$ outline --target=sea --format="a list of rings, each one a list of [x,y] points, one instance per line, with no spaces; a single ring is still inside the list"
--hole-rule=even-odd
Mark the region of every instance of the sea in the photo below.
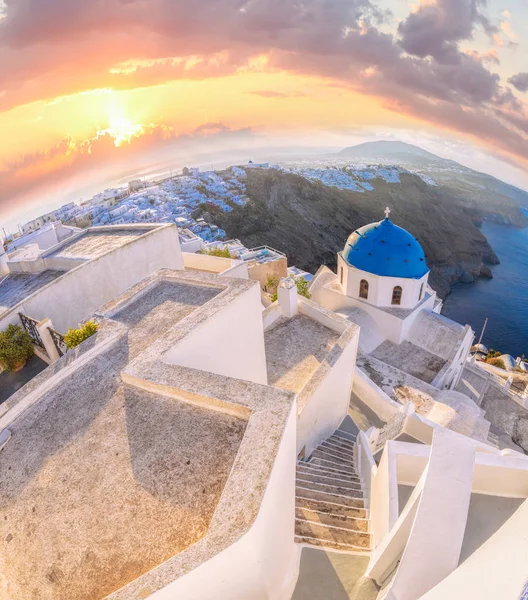
[[[480,278],[471,284],[458,284],[452,288],[452,292],[445,301],[442,314],[460,323],[471,325],[476,334],[477,342],[487,317],[488,321],[482,340],[486,346],[515,357],[523,355],[528,356],[528,228],[520,229],[484,221],[482,231],[499,258],[501,264],[489,267],[493,274],[493,279]],[[528,210],[523,210],[528,217]]]

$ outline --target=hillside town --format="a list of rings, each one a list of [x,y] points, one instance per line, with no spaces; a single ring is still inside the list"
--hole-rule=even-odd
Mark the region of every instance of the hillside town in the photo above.
[[[198,208],[219,210],[226,213],[230,212],[237,206],[244,206],[248,200],[245,183],[247,168],[274,169],[300,175],[311,181],[317,181],[327,186],[360,193],[373,190],[372,180],[379,179],[389,183],[400,183],[399,174],[409,172],[405,168],[355,164],[345,161],[341,164],[319,164],[312,162],[308,165],[288,161],[282,165],[270,165],[266,163],[250,163],[236,166],[220,171],[202,171],[198,168],[184,168],[182,174],[158,182],[139,179],[129,181],[127,187],[109,188],[87,200],[71,202],[19,226],[17,231],[4,236],[10,250],[28,242],[29,238],[19,239],[40,229],[50,223],[59,221],[66,225],[83,228],[91,226],[116,225],[139,223],[174,223],[182,230],[186,229],[207,243],[224,239],[226,233],[210,220],[193,216]],[[417,173],[428,185],[436,185],[432,179],[423,173]]]
[[[172,222],[103,224],[81,228],[52,220],[18,238],[15,250],[0,250],[0,423],[0,538],[0,598],[75,600],[298,600],[336,598],[363,600],[519,599],[526,582],[528,511],[528,388],[517,389],[495,369],[483,368],[472,328],[441,316],[442,302],[431,286],[423,247],[405,228],[392,222],[388,206],[382,219],[353,230],[336,257],[336,272],[322,264],[313,277],[292,266],[282,252],[266,246],[248,249],[237,239],[208,241]],[[235,183],[195,173],[192,186],[184,182],[188,202],[200,202],[197,180],[228,207],[234,200]],[[129,195],[150,203],[148,188],[139,188]],[[167,199],[173,185],[159,184],[158,196]]]

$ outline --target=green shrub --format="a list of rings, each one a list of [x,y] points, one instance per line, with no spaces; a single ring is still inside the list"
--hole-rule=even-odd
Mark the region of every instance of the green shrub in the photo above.
[[[17,325],[9,325],[6,330],[0,333],[0,362],[5,370],[10,371],[14,371],[26,362],[34,353],[33,344],[31,338],[25,329]]]
[[[302,276],[296,277],[290,275],[289,277],[294,280],[297,287],[298,294],[310,300],[311,295],[308,289],[308,282]],[[268,274],[265,289],[271,295],[272,302],[275,302],[278,298],[278,294],[277,290],[279,283],[279,278],[269,275]]]
[[[489,358],[485,361],[491,365],[505,370],[505,366],[504,361],[500,358]]]
[[[98,326],[94,321],[89,321],[75,330],[70,328],[64,337],[64,340],[69,350],[70,349],[74,348],[90,337],[97,332]]]
[[[231,258],[231,259],[235,258],[230,252],[228,247],[227,245],[222,248],[218,247],[216,247],[206,250],[202,250],[202,253],[207,255],[227,258]]]

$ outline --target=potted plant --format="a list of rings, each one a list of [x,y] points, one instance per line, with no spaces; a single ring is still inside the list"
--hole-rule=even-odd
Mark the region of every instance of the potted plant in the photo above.
[[[34,352],[33,344],[30,336],[23,328],[17,325],[9,325],[6,330],[0,333],[0,362],[6,371],[13,372],[21,370],[25,365],[28,359],[33,356]]]

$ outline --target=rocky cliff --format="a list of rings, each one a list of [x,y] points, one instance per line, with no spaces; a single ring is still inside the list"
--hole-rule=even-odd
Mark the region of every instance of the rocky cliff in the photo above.
[[[313,273],[323,263],[335,269],[337,252],[342,250],[349,234],[360,226],[383,218],[383,212],[387,204],[391,209],[391,220],[414,234],[423,246],[431,273],[430,282],[442,298],[449,294],[450,286],[460,281],[471,282],[477,277],[491,275],[486,265],[499,263],[498,258],[477,225],[481,216],[474,206],[465,205],[460,196],[447,187],[428,185],[414,174],[401,174],[401,183],[388,183],[381,179],[372,181],[373,190],[360,193],[329,187],[317,182],[311,182],[302,176],[272,169],[266,170],[251,169],[247,171],[246,190],[250,200],[245,207],[236,206],[230,213],[214,212],[213,220],[225,230],[228,236],[238,238],[248,247],[267,244],[286,253],[290,263]]]

